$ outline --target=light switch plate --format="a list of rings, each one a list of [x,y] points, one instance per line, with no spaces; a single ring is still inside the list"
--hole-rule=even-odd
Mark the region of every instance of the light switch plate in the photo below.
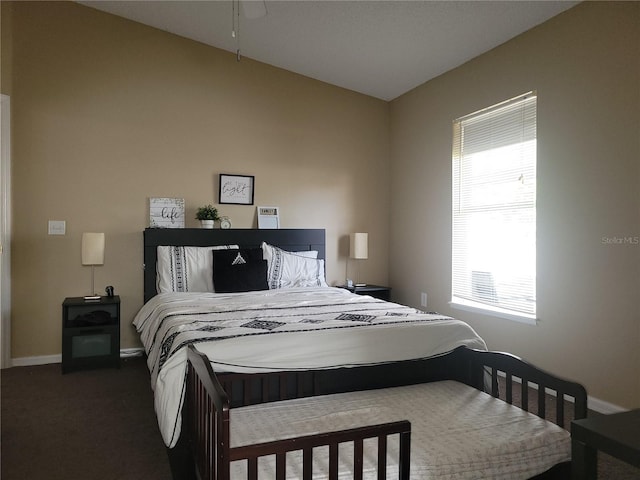
[[[66,231],[66,221],[50,220],[48,223],[48,235],[65,235]]]

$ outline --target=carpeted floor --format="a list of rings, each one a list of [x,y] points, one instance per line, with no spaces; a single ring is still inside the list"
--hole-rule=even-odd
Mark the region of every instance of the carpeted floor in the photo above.
[[[88,370],[61,375],[59,365],[20,367],[0,371],[1,412],[1,432],[0,455],[2,480],[171,480],[166,452],[158,430],[149,381],[149,373],[143,357],[123,360],[121,369]],[[624,480],[640,480],[640,470],[605,455],[599,455],[599,479]]]
[[[123,360],[121,369],[100,369],[75,372],[62,375],[59,364],[30,367],[17,367],[1,371],[1,480],[104,480],[134,480],[149,479],[162,480],[171,478],[166,451],[159,432],[155,415],[148,371],[143,358]]]

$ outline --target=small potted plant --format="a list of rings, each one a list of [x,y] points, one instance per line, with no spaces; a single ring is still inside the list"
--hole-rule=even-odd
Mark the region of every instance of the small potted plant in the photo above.
[[[195,219],[200,220],[202,228],[213,229],[215,221],[219,220],[218,212],[216,208],[210,204],[205,206],[198,208],[196,214]]]

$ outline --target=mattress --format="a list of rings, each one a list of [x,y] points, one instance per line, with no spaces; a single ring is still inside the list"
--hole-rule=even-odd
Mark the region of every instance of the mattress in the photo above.
[[[162,437],[168,447],[174,446],[180,434],[187,357],[186,346],[193,344],[208,357],[215,371],[252,373],[256,372],[331,368],[378,364],[403,360],[426,358],[447,353],[461,346],[486,350],[486,344],[468,324],[439,314],[422,312],[413,308],[366,296],[355,295],[341,288],[294,288],[242,293],[163,293],[152,298],[136,315],[134,322],[147,353],[156,410]]]
[[[426,384],[297,399],[237,408],[230,410],[230,439],[232,447],[329,431],[333,431],[406,419],[411,422],[411,479],[526,479],[548,470],[555,464],[570,460],[570,434],[554,424],[459,382],[443,381]],[[365,441],[365,478],[376,478],[376,443],[375,439]],[[389,438],[387,478],[397,479],[398,435]],[[340,478],[353,478],[350,458],[353,446],[340,445]],[[328,449],[314,449],[314,478],[327,478],[326,462]],[[301,454],[287,454],[287,479],[301,479]],[[259,479],[275,478],[274,459],[267,457],[259,461]],[[246,460],[231,463],[231,479],[245,479]]]

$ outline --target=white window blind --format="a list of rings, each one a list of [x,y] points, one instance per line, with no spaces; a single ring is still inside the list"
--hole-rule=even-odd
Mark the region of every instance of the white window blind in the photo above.
[[[452,303],[492,311],[498,314],[535,319],[536,311],[536,93],[529,93],[456,120],[453,126],[453,198]]]

